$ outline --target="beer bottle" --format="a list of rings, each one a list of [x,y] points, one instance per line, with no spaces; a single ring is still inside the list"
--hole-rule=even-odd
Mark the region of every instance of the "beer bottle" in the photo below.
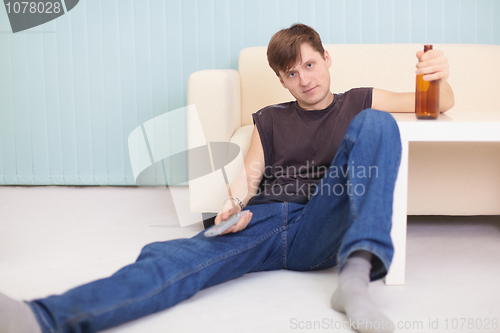
[[[415,108],[415,114],[418,119],[437,119],[439,114],[439,80],[427,81],[423,81],[423,74],[417,75],[416,80]],[[428,50],[432,50],[432,45],[424,45],[424,52],[427,52]]]

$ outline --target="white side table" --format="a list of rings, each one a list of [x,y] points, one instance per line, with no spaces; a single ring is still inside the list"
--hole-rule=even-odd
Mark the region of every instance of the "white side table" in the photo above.
[[[399,127],[402,145],[402,153],[401,162],[395,186],[393,205],[393,223],[391,233],[395,251],[391,266],[385,280],[387,285],[404,285],[405,279],[406,242],[407,222],[408,171],[409,142],[415,141],[452,142],[456,141],[471,142],[500,141],[500,112],[491,111],[457,112],[450,111],[444,114],[440,114],[437,120],[418,120],[413,113],[392,113]]]

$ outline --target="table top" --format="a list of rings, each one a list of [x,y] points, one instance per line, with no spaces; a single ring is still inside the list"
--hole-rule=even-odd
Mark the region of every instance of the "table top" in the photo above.
[[[399,126],[402,141],[440,141],[444,142],[449,141],[500,141],[500,110],[498,111],[476,111],[472,112],[458,111],[450,111],[439,115],[438,119],[434,120],[420,120],[416,118],[414,113],[392,113]]]

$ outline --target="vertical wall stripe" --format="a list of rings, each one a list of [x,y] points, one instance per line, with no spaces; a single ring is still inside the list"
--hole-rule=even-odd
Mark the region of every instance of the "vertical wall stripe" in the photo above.
[[[124,153],[128,148],[122,139],[125,136],[122,130],[123,126],[123,118],[121,110],[120,95],[121,78],[119,45],[118,12],[118,6],[119,0],[109,1],[105,7],[106,15],[111,17],[110,24],[112,26],[104,41],[107,50],[104,64],[108,69],[105,78],[107,102],[106,105],[106,110],[110,110],[110,112],[106,111],[106,139],[107,144],[106,149],[106,154],[108,158],[107,168],[100,168],[106,173],[103,173],[101,182],[118,183],[123,182],[124,167],[122,162]],[[113,148],[118,146],[118,149]]]
[[[361,24],[362,34],[362,43],[369,44],[378,43],[378,12],[379,8],[377,0],[370,0],[368,1],[363,1],[361,4],[361,18],[362,26]]]
[[[0,59],[4,59],[5,63],[0,63],[0,76],[4,76],[4,80],[0,80],[0,101],[4,101],[4,104],[12,110],[12,106],[10,105],[11,99],[12,94],[9,88],[10,87],[9,83],[11,75],[9,71],[10,67],[7,65],[11,62],[10,52],[10,48],[9,44],[4,41],[8,39],[0,34],[0,42],[3,47],[4,48],[0,48]],[[0,112],[0,184],[6,181],[4,180],[6,172],[4,170],[5,159],[4,146],[6,146],[4,137],[6,137],[5,128],[9,128],[7,125],[7,113]],[[5,24],[0,23],[0,29],[5,29]]]
[[[13,71],[14,66],[12,46],[13,42],[11,37],[5,34],[0,34],[0,40],[2,47],[0,47],[0,59],[4,60],[0,62],[0,103],[2,103],[0,109],[0,170],[2,177],[0,177],[0,184],[4,184],[17,183],[15,178],[17,174],[15,166],[16,162],[15,149],[15,132],[13,114],[14,110]],[[1,28],[7,28],[2,23]]]
[[[244,0],[242,4],[243,5],[242,10],[242,25],[244,33],[243,37],[245,42],[245,46],[258,46],[262,45],[261,36],[262,32],[261,25],[262,27],[260,1],[252,0]]]
[[[300,22],[311,26],[316,26],[315,11],[315,3],[317,3],[313,0],[302,0],[297,2],[296,10],[297,14],[297,18],[295,19],[297,20],[292,23]]]
[[[460,14],[461,26],[461,43],[477,43],[477,1],[473,0],[461,0],[460,3],[461,10]],[[462,28],[466,25],[466,29]]]
[[[450,43],[460,43],[460,30],[461,26],[460,21],[460,5],[459,1],[455,0],[445,0],[444,5],[444,41]]]
[[[426,12],[427,20],[426,43],[435,44],[444,42],[444,26],[443,22],[444,12],[444,0],[428,0],[427,3],[427,14]]]
[[[279,19],[280,27],[285,27],[289,26],[294,23],[298,22],[298,15],[297,0],[279,0],[279,6],[278,10],[279,14]]]
[[[317,0],[315,3],[314,13],[315,21],[314,25],[316,30],[320,35],[324,39],[330,39],[330,20],[329,13],[330,9],[328,0]]]
[[[377,38],[379,43],[394,43],[394,36],[395,38],[394,29],[394,20],[395,22],[394,13],[394,0],[378,0],[377,21]]]
[[[47,124],[48,146],[49,174],[50,180],[47,184],[62,184],[63,167],[62,162],[61,127],[59,108],[59,91],[58,68],[57,39],[55,20],[48,24],[43,26],[45,33],[42,34],[44,49],[44,53],[45,85],[46,89],[45,94],[47,110]]]
[[[30,108],[30,113],[32,136],[32,157],[33,163],[32,168],[33,182],[36,184],[48,183],[48,157],[47,126],[42,126],[46,121],[47,116],[46,111],[45,95],[46,96],[44,80],[45,75],[44,65],[43,42],[43,38],[34,38],[32,41],[33,48],[28,61],[28,72],[31,78],[30,83],[30,99],[31,103]]]
[[[215,53],[215,68],[222,69],[230,67],[231,61],[230,26],[230,15],[229,0],[217,1],[217,5],[214,5],[214,31],[215,39],[214,43]]]
[[[296,22],[312,25],[320,34],[324,43],[475,43],[500,44],[500,0],[150,0],[146,1],[118,0],[101,1],[85,0],[61,17],[25,32],[11,33],[6,11],[0,9],[0,184],[134,185],[128,150],[128,136],[131,131],[152,118],[185,106],[187,101],[187,83],[190,74],[198,70],[217,68],[238,68],[238,55],[242,48],[267,44],[275,32]],[[180,151],[187,146],[186,118],[175,119],[176,125],[168,129],[170,151]],[[140,184],[160,184],[165,182],[161,165],[157,165],[139,177]],[[166,163],[167,178],[181,178],[183,170]]]
[[[213,10],[214,6],[212,0],[208,0],[202,1],[198,0],[196,4],[198,8],[197,24],[198,38],[197,42],[199,54],[198,56],[200,68],[212,69],[215,65],[215,51],[214,47],[215,43],[214,20],[214,14]]]
[[[89,69],[94,68],[93,64],[89,64],[88,39],[86,28],[88,27],[85,15],[70,17],[68,30],[71,32],[71,53],[72,61],[71,66],[75,78],[71,81],[75,114],[75,128],[77,148],[76,154],[77,162],[76,175],[71,175],[71,177],[77,177],[78,184],[93,184],[92,176],[95,172],[92,167],[94,155],[99,152],[99,147],[92,147],[92,139],[98,139],[93,132],[92,117],[90,113],[92,100],[96,105],[102,105],[102,101],[97,101],[93,99],[90,93],[88,84],[89,78]],[[95,160],[100,161],[106,158],[106,154],[104,153]],[[96,31],[95,36],[101,36],[101,31]],[[104,75],[101,66],[101,71],[97,73],[100,76]],[[68,126],[68,124],[63,124],[63,126]],[[74,55],[80,56],[75,58]]]
[[[78,173],[78,155],[79,149],[78,134],[75,122],[76,114],[74,99],[74,76],[72,72],[73,62],[73,54],[71,51],[72,44],[71,27],[71,16],[66,15],[56,20],[58,64],[59,95],[60,107],[62,146],[63,175],[62,184],[79,184]],[[99,21],[101,20],[95,14],[93,17]],[[77,57],[76,61],[81,60]],[[95,70],[100,70],[96,67]]]
[[[134,26],[133,3],[129,1],[119,1],[118,6],[119,36],[120,72],[121,76],[120,97],[121,112],[124,120],[123,132],[125,137],[135,128],[139,122],[137,108],[135,88],[136,80],[135,72],[134,68],[135,64],[134,49],[134,35],[133,37]],[[132,173],[129,157],[127,146],[124,153],[125,178]],[[129,183],[126,180],[124,184]]]
[[[496,0],[495,0],[493,4],[493,16],[494,20],[493,25],[493,42],[491,43],[498,45],[500,44],[500,1]]]
[[[17,177],[20,182],[31,182],[32,178],[31,169],[32,171],[30,125],[29,114],[29,86],[27,69],[28,53],[26,40],[29,36],[20,36],[21,41],[12,48],[14,52],[20,56],[15,59],[19,64],[13,72],[14,76],[13,89],[14,110],[17,110],[14,114],[14,129],[16,136],[16,144],[15,148],[16,154],[16,165]]]
[[[412,19],[411,24],[411,37],[413,42],[420,43],[427,43],[428,18],[426,14],[427,12],[427,0],[411,0],[411,10],[412,18],[418,18],[416,19]]]
[[[38,152],[43,155],[43,170],[40,174],[42,179],[40,179],[41,184],[51,184],[50,176],[51,174],[50,169],[49,148],[48,119],[48,105],[46,96],[48,95],[48,91],[46,83],[47,73],[46,74],[47,69],[44,65],[46,61],[45,46],[45,41],[43,37],[41,39],[41,54],[42,54],[41,58],[42,74],[43,76],[41,80],[42,82],[41,86],[43,87],[43,116],[40,123],[44,125],[40,127],[42,127],[44,144],[44,149]],[[37,172],[35,172],[35,177],[37,176]]]
[[[361,0],[349,0],[345,2],[345,14],[346,18],[345,23],[345,27],[346,43],[351,44],[362,43],[362,18],[361,11],[362,9]]]
[[[330,27],[331,31],[330,36],[330,41],[324,41],[324,43],[339,43],[341,44],[346,43],[346,17],[345,13],[346,11],[345,4],[345,0],[333,0],[330,5],[329,12],[331,19]]]
[[[493,0],[482,0],[477,3],[478,6],[477,17],[476,19],[478,23],[477,30],[477,43],[482,44],[493,44],[493,34],[494,30],[493,23],[494,15]]]
[[[237,54],[243,48],[245,44],[244,23],[243,16],[244,18],[244,9],[242,1],[229,1],[229,5],[230,11],[229,10],[230,26],[230,42],[232,58],[231,68],[236,69],[238,68],[238,58],[233,55]]]
[[[418,20],[422,18],[416,16],[412,17],[411,5],[411,1],[404,1],[396,0],[394,4],[395,14],[395,32],[395,43],[402,43],[415,42],[412,38],[412,21]]]

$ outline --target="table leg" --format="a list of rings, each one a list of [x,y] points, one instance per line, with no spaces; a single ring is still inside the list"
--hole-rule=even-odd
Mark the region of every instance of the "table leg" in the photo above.
[[[394,255],[391,266],[385,279],[386,285],[404,285],[405,281],[406,240],[407,224],[407,205],[408,183],[408,161],[409,141],[402,141],[402,152],[401,161],[395,186],[393,205],[393,220],[391,232],[391,236],[394,246]]]

